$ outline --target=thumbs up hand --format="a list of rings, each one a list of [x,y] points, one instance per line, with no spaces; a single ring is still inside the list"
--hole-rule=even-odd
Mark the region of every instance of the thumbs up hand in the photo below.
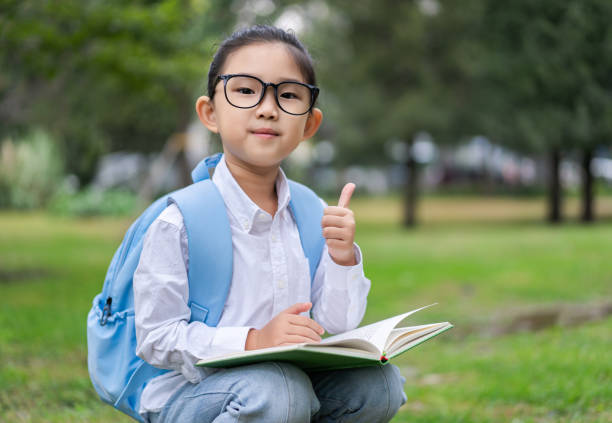
[[[339,200],[338,206],[330,206],[325,208],[321,224],[324,237],[331,257],[338,265],[351,266],[356,264],[356,259],[353,245],[355,233],[355,221],[353,212],[348,207],[352,195],[355,189],[355,184],[349,183],[343,187]]]

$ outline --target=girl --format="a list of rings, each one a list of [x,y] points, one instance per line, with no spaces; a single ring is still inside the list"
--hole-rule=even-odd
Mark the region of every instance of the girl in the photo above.
[[[194,367],[199,358],[231,351],[248,350],[302,342],[319,342],[324,332],[337,333],[356,328],[364,315],[370,282],[364,275],[361,253],[354,241],[355,220],[348,206],[355,185],[349,184],[343,189],[338,207],[326,207],[321,224],[326,243],[312,283],[296,225],[288,206],[290,198],[288,182],[279,165],[301,142],[313,136],[321,124],[322,112],[314,106],[318,92],[311,57],[294,35],[270,26],[256,26],[235,33],[221,44],[212,61],[208,75],[208,95],[197,99],[196,107],[199,118],[210,131],[220,134],[224,153],[214,172],[213,181],[223,197],[230,223],[233,248],[233,271],[230,290],[217,328],[190,320],[188,281],[188,244],[181,213],[175,205],[169,205],[149,228],[133,283],[138,355],[152,365],[173,370],[149,381],[142,394],[139,413],[150,422],[382,422],[390,420],[406,399],[402,389],[404,380],[395,365],[308,373],[291,364],[271,362],[219,370]]]

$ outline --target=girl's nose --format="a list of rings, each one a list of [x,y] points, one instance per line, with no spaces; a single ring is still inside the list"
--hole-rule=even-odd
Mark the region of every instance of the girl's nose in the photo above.
[[[267,87],[266,91],[260,103],[258,104],[256,112],[258,118],[271,119],[276,119],[279,113],[278,106],[276,102],[275,95],[273,87]]]

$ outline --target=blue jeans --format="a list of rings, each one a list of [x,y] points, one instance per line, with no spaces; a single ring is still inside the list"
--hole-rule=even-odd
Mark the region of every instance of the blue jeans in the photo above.
[[[306,372],[288,363],[267,362],[221,370],[210,375],[198,384],[187,384],[176,392],[160,413],[149,413],[150,422],[213,423],[239,422],[294,423],[321,422],[388,422],[407,399],[403,389],[404,379],[395,365],[388,365],[320,372]]]

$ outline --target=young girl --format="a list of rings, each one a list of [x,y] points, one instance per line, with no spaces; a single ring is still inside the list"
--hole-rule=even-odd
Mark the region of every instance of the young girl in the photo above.
[[[133,283],[138,356],[154,366],[173,370],[149,381],[141,396],[139,413],[147,420],[153,422],[385,422],[391,419],[406,399],[402,389],[404,380],[394,365],[308,373],[291,364],[271,362],[226,369],[209,369],[194,366],[199,358],[231,351],[249,350],[303,342],[319,342],[324,332],[337,333],[358,327],[365,311],[370,282],[364,275],[361,253],[354,241],[355,222],[348,204],[355,185],[349,184],[343,189],[338,206],[326,207],[321,225],[326,242],[312,285],[308,262],[302,249],[298,230],[288,206],[290,199],[289,184],[279,164],[301,143],[315,134],[322,120],[322,112],[314,106],[318,92],[311,58],[300,42],[291,34],[270,26],[257,26],[235,33],[222,43],[213,59],[208,76],[208,95],[197,99],[196,107],[199,118],[210,131],[220,134],[224,153],[214,172],[212,180],[223,197],[230,224],[233,248],[233,271],[230,290],[217,327],[190,320],[188,281],[188,245],[182,216],[176,205],[169,205],[149,228]]]

